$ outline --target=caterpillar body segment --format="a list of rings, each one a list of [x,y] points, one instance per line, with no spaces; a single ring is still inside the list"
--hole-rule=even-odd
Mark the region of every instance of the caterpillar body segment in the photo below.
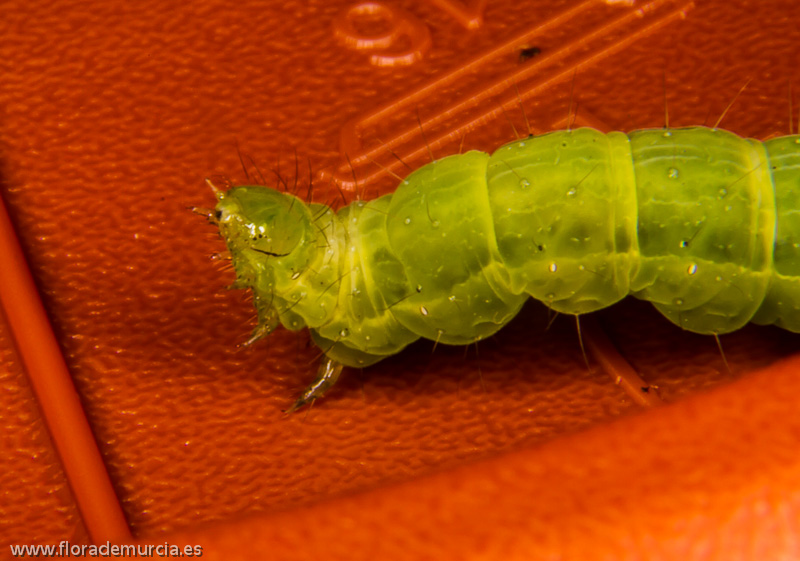
[[[319,378],[331,381],[302,397],[292,409],[313,400],[332,384],[332,363],[358,367],[373,364],[421,337],[448,344],[468,344],[493,334],[514,317],[530,295],[560,313],[579,315],[607,307],[630,294],[653,303],[659,311],[682,328],[707,335],[733,331],[752,321],[800,332],[800,136],[786,136],[761,143],[718,129],[694,127],[605,134],[589,128],[555,132],[511,142],[490,154],[474,151],[434,161],[411,173],[393,193],[368,202],[358,201],[336,212],[321,204],[307,204],[290,194],[256,186],[240,186],[220,194],[213,218],[228,246],[237,275],[236,287],[251,287],[260,319],[253,339],[267,334],[280,323],[293,330],[309,327],[314,340],[327,357]]]

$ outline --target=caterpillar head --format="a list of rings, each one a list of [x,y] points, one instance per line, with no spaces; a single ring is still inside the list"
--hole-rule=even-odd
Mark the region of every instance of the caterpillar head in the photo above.
[[[304,228],[298,227],[308,223],[301,204],[292,196],[268,188],[247,186],[235,187],[224,193],[218,192],[218,203],[214,212],[214,217],[232,253],[252,250],[262,255],[277,257],[287,257],[302,244]]]
[[[259,323],[249,343],[268,334],[283,320],[282,311],[291,308],[285,299],[288,290],[302,272],[306,270],[315,253],[315,239],[311,216],[306,205],[292,195],[260,186],[237,186],[225,192],[216,190],[218,202],[213,212],[209,213],[209,220],[218,225],[220,232],[226,243],[236,272],[236,280],[232,288],[252,288],[258,315]]]

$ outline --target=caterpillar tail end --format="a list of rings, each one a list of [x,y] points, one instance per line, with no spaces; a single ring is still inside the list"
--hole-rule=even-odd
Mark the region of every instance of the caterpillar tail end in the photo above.
[[[283,414],[287,416],[303,406],[313,402],[324,395],[324,393],[334,385],[338,379],[345,365],[328,357],[324,357],[321,362],[315,380],[306,388],[298,399]]]

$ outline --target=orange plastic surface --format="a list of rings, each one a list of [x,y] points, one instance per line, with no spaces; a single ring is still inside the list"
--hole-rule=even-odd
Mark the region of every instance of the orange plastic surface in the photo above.
[[[642,302],[625,302],[595,315],[586,347],[608,340],[665,405],[640,405],[596,364],[587,370],[571,318],[551,318],[534,302],[509,326],[474,350],[423,343],[362,372],[350,370],[322,402],[286,419],[281,414],[313,376],[318,354],[305,333],[277,332],[250,350],[237,349],[253,325],[253,308],[243,292],[224,290],[233,273],[208,257],[224,248],[213,227],[187,209],[214,205],[205,176],[246,182],[239,151],[252,180],[311,190],[316,201],[331,202],[390,191],[407,169],[391,152],[412,167],[463,149],[491,150],[520,134],[581,125],[620,130],[715,123],[744,83],[748,83],[720,125],[743,136],[763,138],[798,130],[790,95],[800,53],[800,6],[789,0],[750,2],[554,0],[548,3],[435,0],[428,2],[168,2],[6,2],[0,22],[0,192],[23,253],[2,221],[0,368],[3,432],[0,477],[0,549],[7,555],[9,544],[137,540],[202,545],[208,559],[296,558],[757,559],[800,558],[800,337],[781,330],[751,326],[720,339],[731,370],[726,369],[714,339],[682,332]]]

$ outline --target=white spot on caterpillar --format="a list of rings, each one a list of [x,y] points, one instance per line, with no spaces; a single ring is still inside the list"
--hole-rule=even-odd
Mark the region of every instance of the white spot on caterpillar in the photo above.
[[[557,265],[555,262],[551,262],[549,265],[549,270],[552,274],[553,273],[557,272]]]
[[[424,306],[420,306],[420,313],[424,316],[428,316],[429,313],[426,307]]]
[[[687,269],[687,273],[690,275],[694,275],[697,271],[698,267],[696,263],[691,263]]]

